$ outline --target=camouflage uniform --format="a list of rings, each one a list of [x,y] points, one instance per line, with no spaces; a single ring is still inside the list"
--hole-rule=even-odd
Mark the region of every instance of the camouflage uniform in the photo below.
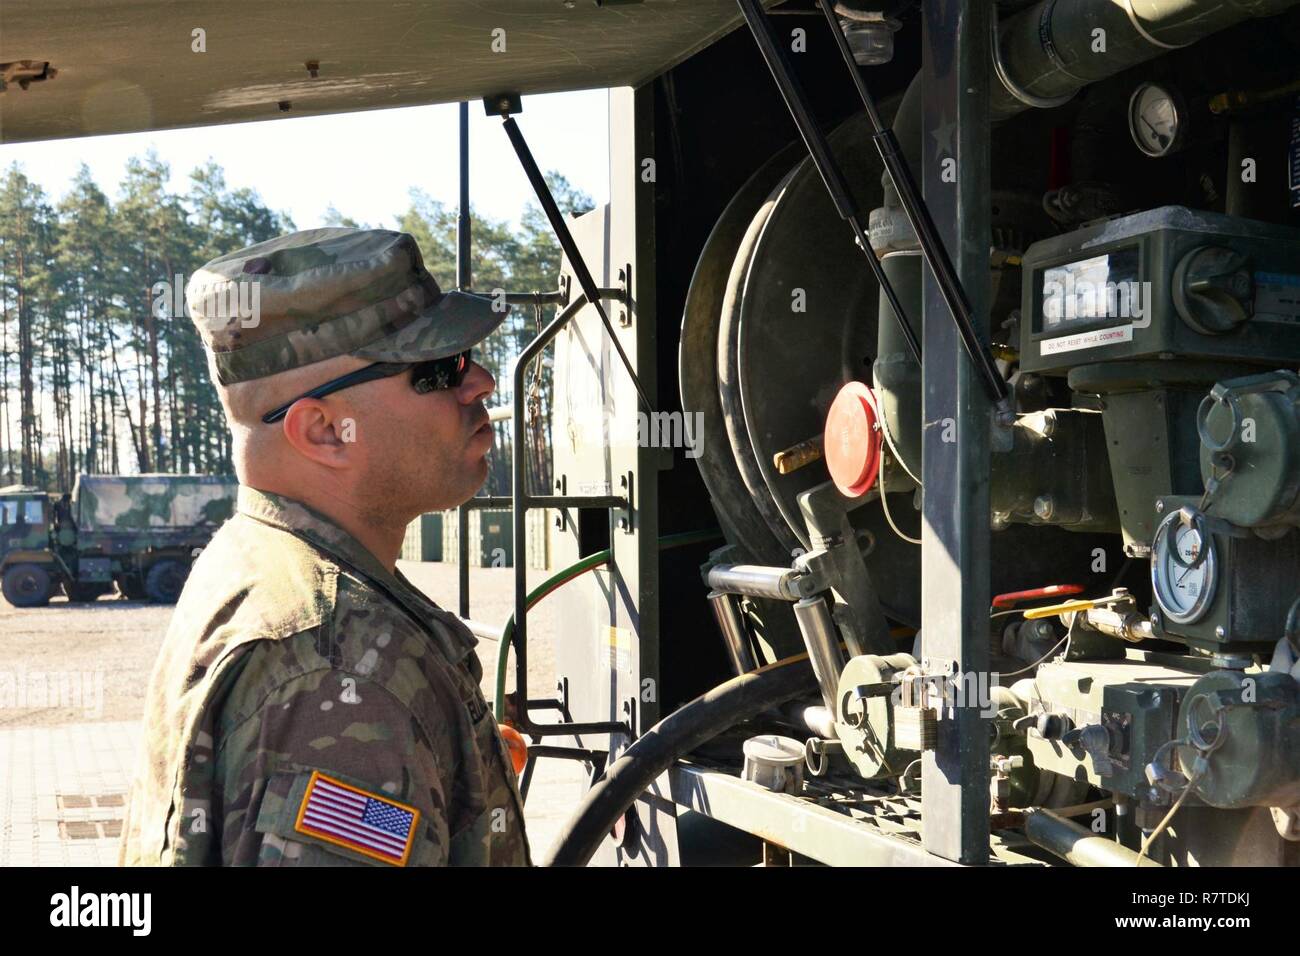
[[[237,511],[197,559],[170,625],[148,689],[143,757],[128,805],[120,859],[123,864],[212,865],[526,865],[530,862],[520,797],[508,752],[479,686],[482,675],[472,634],[458,618],[435,605],[329,518],[290,498],[239,487]],[[187,288],[190,313],[210,355],[212,372],[220,385],[249,381],[345,354],[383,362],[415,362],[457,354],[480,341],[505,318],[488,300],[465,293],[442,293],[423,265],[412,236],[386,231],[335,228],[294,233],[218,258],[197,272]]]
[[[479,685],[483,673],[468,629],[395,572],[390,573],[352,537],[326,518],[296,501],[240,487],[237,516],[222,528],[196,561],[151,678],[146,713],[145,751],[128,807],[120,860],[124,864],[203,865],[334,865],[378,862],[364,853],[304,831],[296,822],[313,771],[420,812],[405,862],[409,865],[526,865],[530,860],[513,766]]]

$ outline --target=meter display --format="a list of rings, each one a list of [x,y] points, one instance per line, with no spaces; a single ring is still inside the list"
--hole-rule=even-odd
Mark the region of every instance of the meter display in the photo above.
[[[1184,112],[1180,107],[1179,99],[1174,93],[1155,83],[1143,83],[1135,91],[1130,101],[1129,118],[1130,132],[1138,148],[1149,157],[1159,158],[1174,152],[1184,138]]]
[[[1152,555],[1152,582],[1157,603],[1168,620],[1184,624],[1194,623],[1204,617],[1214,598],[1217,581],[1217,557],[1213,537],[1205,531],[1199,522],[1186,523],[1181,513],[1176,511],[1165,518],[1157,530]]]
[[[1020,371],[1062,376],[1079,367],[1128,360],[1190,360],[1256,364],[1273,369],[1300,363],[1300,230],[1211,212],[1170,206],[1088,224],[1075,231],[1036,242],[1022,256]]]
[[[1131,320],[1143,312],[1139,251],[1135,246],[1098,256],[1046,268],[1042,274],[1041,301],[1041,330],[1048,335],[1085,325],[1096,325],[1101,320]]]

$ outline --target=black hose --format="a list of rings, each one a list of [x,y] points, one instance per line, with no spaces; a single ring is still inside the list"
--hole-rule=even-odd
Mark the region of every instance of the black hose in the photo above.
[[[667,716],[637,740],[587,793],[566,825],[544,866],[586,866],[625,810],[680,756],[695,749],[722,732],[771,708],[814,691],[818,687],[806,654],[785,659],[730,680],[710,690]]]

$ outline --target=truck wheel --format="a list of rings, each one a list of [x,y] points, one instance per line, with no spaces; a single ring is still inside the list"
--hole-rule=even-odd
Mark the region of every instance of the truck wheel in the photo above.
[[[131,573],[117,576],[115,581],[122,597],[130,601],[142,601],[147,599],[138,575]]]
[[[179,597],[189,573],[189,566],[181,562],[167,559],[159,561],[150,568],[145,579],[145,594],[152,602],[168,604],[175,603]]]
[[[53,589],[49,573],[42,567],[32,564],[17,564],[6,570],[3,577],[2,588],[3,594],[7,601],[15,607],[23,608],[43,606],[49,602]]]

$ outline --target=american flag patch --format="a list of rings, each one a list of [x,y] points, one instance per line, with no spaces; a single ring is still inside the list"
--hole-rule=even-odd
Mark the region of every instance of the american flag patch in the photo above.
[[[294,830],[394,865],[405,866],[410,852],[419,818],[419,810],[347,784],[313,770],[296,819]]]

